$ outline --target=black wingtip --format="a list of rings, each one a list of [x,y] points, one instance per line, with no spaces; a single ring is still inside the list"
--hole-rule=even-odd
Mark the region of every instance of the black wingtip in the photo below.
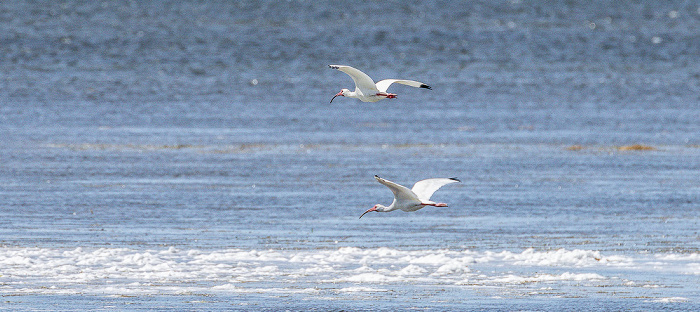
[[[381,178],[377,175],[374,175],[375,178]]]
[[[448,179],[453,180],[458,182],[461,182],[461,180],[457,179],[459,178],[453,177]]]
[[[332,65],[328,65],[329,68],[334,69],[338,69],[339,67],[340,66]]]
[[[432,86],[431,88],[430,86],[426,84],[422,84],[421,83],[420,88],[425,88],[431,90],[432,90]]]

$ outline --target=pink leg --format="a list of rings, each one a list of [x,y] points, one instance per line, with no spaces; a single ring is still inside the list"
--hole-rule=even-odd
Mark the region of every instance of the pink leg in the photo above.
[[[389,93],[378,93],[375,95],[380,96],[385,96],[387,98],[396,98],[397,96],[397,94]]]
[[[447,207],[449,206],[445,203],[441,203],[429,204],[422,203],[422,205],[438,207]]]

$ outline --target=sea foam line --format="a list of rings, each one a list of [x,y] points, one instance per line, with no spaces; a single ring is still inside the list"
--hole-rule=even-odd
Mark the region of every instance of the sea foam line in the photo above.
[[[645,261],[670,263],[674,270],[680,270],[687,274],[695,274],[698,267],[696,256],[662,255],[643,260],[618,255],[606,256],[597,251],[564,249],[545,251],[526,249],[520,252],[505,251],[501,252],[439,249],[431,250],[403,250],[391,248],[367,248],[347,247],[325,250],[253,250],[235,249],[213,250],[182,250],[172,247],[160,250],[144,250],[124,248],[78,248],[69,250],[48,248],[0,247],[0,293],[91,293],[114,294],[145,293],[178,293],[195,290],[243,292],[314,292],[314,288],[287,288],[279,285],[313,284],[326,285],[345,283],[340,292],[358,292],[364,289],[378,289],[370,285],[386,285],[407,283],[433,285],[481,285],[514,284],[567,281],[596,281],[608,279],[603,268],[624,266],[628,268],[643,267]],[[538,274],[520,273],[518,268],[538,268]],[[500,273],[483,269],[496,267]],[[256,283],[255,289],[247,283]]]

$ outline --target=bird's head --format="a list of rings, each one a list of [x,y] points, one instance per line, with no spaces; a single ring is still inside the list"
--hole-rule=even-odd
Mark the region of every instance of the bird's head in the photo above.
[[[380,204],[376,204],[371,208],[364,212],[360,217],[361,219],[366,213],[371,212],[383,212],[388,208]]]
[[[345,96],[345,94],[351,92],[349,91],[351,90],[343,88],[345,89],[343,89],[339,92],[331,99],[330,103],[332,103],[333,99],[334,99],[338,96]]]

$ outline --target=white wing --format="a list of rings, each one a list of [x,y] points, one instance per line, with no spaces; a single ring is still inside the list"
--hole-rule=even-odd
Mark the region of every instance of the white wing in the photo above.
[[[397,201],[420,201],[419,197],[412,191],[406,187],[379,177],[379,176],[375,175],[375,179],[380,183],[386,186],[393,192],[395,197]]]
[[[344,65],[329,65],[330,68],[339,70],[349,75],[353,80],[356,86],[356,89],[360,89],[363,94],[370,94],[379,93],[377,87],[372,79],[368,75],[361,71],[352,67]]]
[[[421,201],[425,202],[429,201],[433,193],[443,186],[447,184],[459,182],[461,181],[456,178],[433,178],[431,179],[427,179],[416,182],[412,188],[412,192],[416,194]]]
[[[386,92],[388,88],[391,84],[396,83],[402,84],[414,87],[421,88],[432,89],[431,87],[421,82],[409,80],[390,79],[386,79],[380,81],[376,83],[376,88],[381,92]]]

